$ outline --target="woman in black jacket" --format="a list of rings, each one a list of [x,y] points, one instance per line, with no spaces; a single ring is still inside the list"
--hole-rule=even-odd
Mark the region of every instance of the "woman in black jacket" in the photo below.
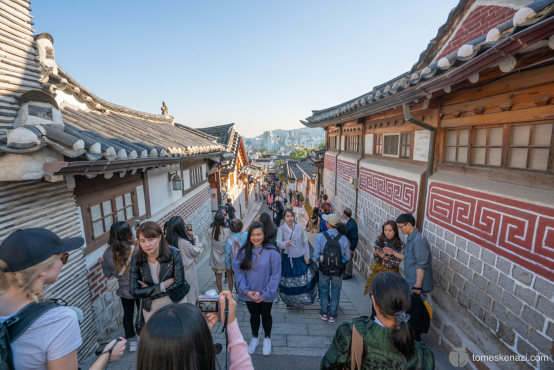
[[[163,306],[182,301],[190,288],[185,279],[182,258],[179,250],[168,245],[161,228],[157,223],[150,221],[141,223],[137,230],[137,239],[139,240],[140,250],[131,260],[131,293],[134,298],[142,299],[142,312],[146,322],[151,315]]]

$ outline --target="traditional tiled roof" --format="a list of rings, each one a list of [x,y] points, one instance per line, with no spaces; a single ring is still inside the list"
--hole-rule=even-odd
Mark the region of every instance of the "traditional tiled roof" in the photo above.
[[[317,167],[314,166],[310,161],[306,159],[297,163],[297,167],[310,179],[316,178],[314,177],[317,176]]]
[[[200,128],[198,130],[217,138],[217,142],[222,145],[226,146],[228,151],[234,155],[223,162],[222,163],[222,170],[227,171],[234,171],[241,144],[242,138],[240,134],[234,129],[234,123],[230,123],[230,124]]]
[[[40,55],[48,52],[53,55],[51,35],[39,34],[34,45],[38,50],[40,64],[38,68],[42,80],[38,89],[28,90],[17,98],[20,112],[16,115],[15,128],[5,136],[0,136],[0,152],[23,154],[36,151],[46,146],[62,154],[73,161],[83,161],[145,159],[194,156],[222,152],[225,148],[216,142],[214,138],[204,133],[183,125],[175,125],[173,118],[166,113],[161,115],[142,112],[108,102],[94,95],[58,66],[52,57]],[[31,114],[30,108],[39,112]]]
[[[554,30],[554,0],[538,0],[518,10],[511,19],[488,30],[481,36],[469,42],[450,54],[437,60],[414,72],[406,72],[387,82],[375,87],[369,92],[341,104],[321,110],[314,110],[311,116],[301,123],[309,127],[318,127],[341,123],[400,106],[423,97],[430,98],[434,92],[442,90],[449,93],[451,85],[466,80],[474,81],[479,78],[478,71],[500,63],[500,68],[509,70],[511,63],[515,65],[514,54],[544,39],[549,39],[549,45],[554,44],[552,34]]]

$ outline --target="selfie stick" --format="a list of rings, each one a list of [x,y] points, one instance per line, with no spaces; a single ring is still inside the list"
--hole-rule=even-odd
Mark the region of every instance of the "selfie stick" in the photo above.
[[[222,331],[226,332],[225,333],[226,351],[226,360],[225,369],[228,369],[228,343],[228,336],[227,329],[228,319],[229,309],[229,305],[227,297],[225,297],[225,307],[224,312],[225,316],[224,323]]]

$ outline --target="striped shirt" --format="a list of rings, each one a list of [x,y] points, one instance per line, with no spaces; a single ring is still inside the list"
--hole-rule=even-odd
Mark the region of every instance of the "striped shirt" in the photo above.
[[[16,369],[47,369],[47,362],[59,359],[78,349],[82,342],[80,330],[76,313],[69,307],[62,306],[51,309],[47,311],[34,321],[32,325],[15,340],[11,345],[14,358],[14,364]],[[0,316],[0,322],[3,322],[12,316],[17,315],[17,312],[9,316]]]

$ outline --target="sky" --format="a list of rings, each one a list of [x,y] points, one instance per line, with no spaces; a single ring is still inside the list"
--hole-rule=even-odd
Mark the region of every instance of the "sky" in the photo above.
[[[311,111],[331,107],[368,92],[374,87],[409,70],[417,60],[457,2],[453,0],[397,1],[351,0],[256,0],[151,1],[145,0],[41,0],[31,4],[35,33],[47,32],[53,36],[56,62],[77,81],[102,99],[137,110],[159,114],[163,99],[177,122],[198,128],[234,122],[237,130],[246,137],[253,137],[272,129],[291,129],[303,127],[300,122],[311,115]]]

